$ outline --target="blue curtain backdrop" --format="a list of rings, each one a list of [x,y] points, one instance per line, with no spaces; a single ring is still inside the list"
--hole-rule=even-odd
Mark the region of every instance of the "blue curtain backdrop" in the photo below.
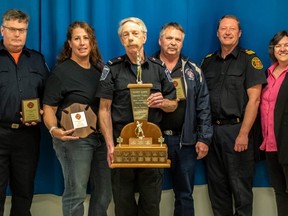
[[[175,21],[182,24],[186,32],[183,53],[199,64],[206,54],[214,52],[219,46],[216,34],[216,26],[219,18],[225,14],[236,14],[240,19],[243,30],[241,41],[242,46],[253,50],[258,54],[266,69],[270,64],[268,53],[268,42],[278,30],[288,29],[287,11],[288,5],[288,0],[172,0],[66,0],[0,0],[0,16],[8,9],[14,8],[23,10],[29,14],[31,19],[28,32],[27,46],[43,53],[51,70],[55,63],[56,57],[59,53],[64,42],[68,25],[75,20],[86,21],[94,27],[101,52],[105,61],[124,53],[117,34],[118,24],[121,19],[131,16],[140,17],[148,27],[148,37],[145,48],[147,54],[151,56],[158,48],[158,37],[161,26],[166,22]],[[41,150],[40,161],[37,173],[35,193],[45,193],[62,194],[63,188],[63,181],[60,167],[52,147],[50,135],[43,126],[43,138],[41,144]],[[269,186],[265,165],[265,161],[257,162],[254,184],[256,186]],[[203,165],[200,161],[197,166],[196,179],[196,184],[205,184],[205,178]],[[166,177],[162,188],[166,189],[170,187],[170,179]]]

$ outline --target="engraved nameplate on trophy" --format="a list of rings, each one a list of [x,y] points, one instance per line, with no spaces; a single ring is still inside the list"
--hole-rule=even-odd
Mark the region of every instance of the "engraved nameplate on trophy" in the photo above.
[[[178,78],[173,78],[173,83],[176,90],[176,93],[177,99],[181,100],[185,100],[186,98],[185,90],[183,82],[183,78],[181,77],[176,77]]]
[[[22,100],[22,113],[23,123],[40,122],[41,122],[40,108],[39,99],[40,98],[37,98],[33,99],[28,99]]]
[[[130,92],[132,107],[134,120],[147,120],[148,118],[148,111],[147,98],[149,97],[150,93],[150,91],[153,85],[151,84],[128,84],[128,88],[130,88]]]
[[[66,130],[75,129],[75,132],[71,135],[73,136],[77,136],[83,138],[87,137],[90,134],[96,131],[97,116],[96,115],[93,111],[89,105],[81,104],[77,103],[73,103],[72,105],[66,108],[62,111],[61,121],[60,123],[62,127]]]

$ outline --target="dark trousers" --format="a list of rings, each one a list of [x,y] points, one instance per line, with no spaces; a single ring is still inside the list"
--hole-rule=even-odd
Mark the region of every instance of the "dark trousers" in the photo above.
[[[6,190],[8,182],[12,193],[12,206],[10,212],[10,216],[31,216],[30,207],[31,207],[34,189],[34,179],[39,155],[40,133],[40,129],[37,125],[32,127],[25,127],[17,129],[5,128],[1,127],[0,130],[0,215],[4,215],[4,206],[6,195]]]
[[[171,161],[171,168],[167,170],[168,174],[170,171],[172,182],[172,186],[175,196],[174,212],[174,216],[194,216],[194,201],[192,196],[194,187],[195,165],[197,160],[196,155],[195,146],[180,146],[180,136],[168,136],[164,135],[165,142],[168,147],[168,156]]]
[[[160,216],[159,206],[161,198],[162,184],[163,173],[163,169],[141,168],[117,168],[112,170],[112,185],[113,197],[115,205],[115,216]],[[135,192],[139,191],[139,198],[137,203],[135,197]]]
[[[234,146],[235,140],[240,130],[241,124],[230,125],[214,126],[214,131],[213,140],[206,158],[208,190],[214,216],[252,216],[252,212],[253,194],[252,190],[253,182],[254,164],[253,147],[249,140],[248,150],[240,153],[234,151]],[[233,199],[234,198],[235,211],[233,214]]]
[[[288,212],[288,165],[281,165],[278,160],[278,156],[277,152],[266,152],[266,159],[269,177],[272,185],[274,189],[276,200],[278,215],[279,216],[287,216]]]

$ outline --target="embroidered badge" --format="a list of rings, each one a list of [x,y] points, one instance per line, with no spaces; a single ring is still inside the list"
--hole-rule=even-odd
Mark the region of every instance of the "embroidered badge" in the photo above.
[[[100,80],[101,81],[105,80],[110,71],[110,68],[106,65],[105,65],[102,71],[101,77]]]
[[[185,68],[185,73],[187,76],[189,81],[190,80],[194,80],[195,77],[194,76],[193,72],[191,68],[187,68],[186,70]]]
[[[170,81],[168,82],[173,82],[173,80],[170,74],[170,72],[166,67],[165,71],[165,75],[166,73],[167,79]]]
[[[263,65],[261,61],[258,57],[253,57],[251,61],[251,63],[254,68],[259,70],[263,68]]]

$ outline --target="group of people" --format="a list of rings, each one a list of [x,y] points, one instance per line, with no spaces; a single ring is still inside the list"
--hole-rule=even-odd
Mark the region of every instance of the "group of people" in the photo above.
[[[5,12],[2,18],[1,33],[3,38],[0,44],[0,187],[0,215],[3,215],[7,184],[11,187],[12,199],[11,216],[29,216],[33,196],[34,180],[39,155],[40,129],[38,122],[23,123],[21,105],[23,99],[39,98],[44,122],[52,137],[53,147],[60,162],[64,177],[63,216],[82,216],[84,212],[84,202],[89,181],[91,195],[88,216],[105,216],[113,194],[116,216],[159,216],[163,174],[163,168],[119,168],[109,169],[114,159],[114,147],[123,127],[134,120],[128,84],[137,82],[137,69],[140,62],[143,83],[153,83],[151,93],[147,100],[149,110],[148,121],[158,125],[161,129],[168,147],[168,156],[171,162],[172,187],[175,195],[174,216],[194,216],[193,192],[196,160],[204,158],[207,172],[208,191],[214,216],[252,216],[254,159],[254,148],[257,144],[253,135],[253,126],[260,111],[263,139],[260,149],[266,151],[267,164],[270,180],[275,191],[278,215],[283,216],[288,213],[288,162],[287,145],[288,97],[286,93],[288,86],[286,75],[288,68],[288,31],[280,31],[271,40],[269,46],[269,54],[273,63],[268,69],[266,74],[260,59],[253,51],[244,49],[238,46],[242,31],[238,18],[232,15],[225,15],[218,21],[217,36],[220,42],[220,50],[206,56],[200,67],[181,53],[185,35],[183,27],[175,22],[165,24],[160,31],[159,40],[159,50],[150,58],[144,51],[144,45],[147,39],[147,28],[141,19],[133,17],[123,19],[119,24],[118,34],[121,42],[126,51],[124,55],[110,60],[104,65],[93,28],[85,22],[76,21],[69,25],[66,40],[52,72],[47,68],[42,54],[25,46],[29,20],[29,16],[21,11],[12,9]],[[75,103],[90,105],[98,120],[94,132],[84,138],[73,135],[76,129],[64,129],[60,123],[63,110]],[[173,79],[181,79],[185,97],[177,98]],[[139,192],[139,199],[135,198],[135,192]]]

